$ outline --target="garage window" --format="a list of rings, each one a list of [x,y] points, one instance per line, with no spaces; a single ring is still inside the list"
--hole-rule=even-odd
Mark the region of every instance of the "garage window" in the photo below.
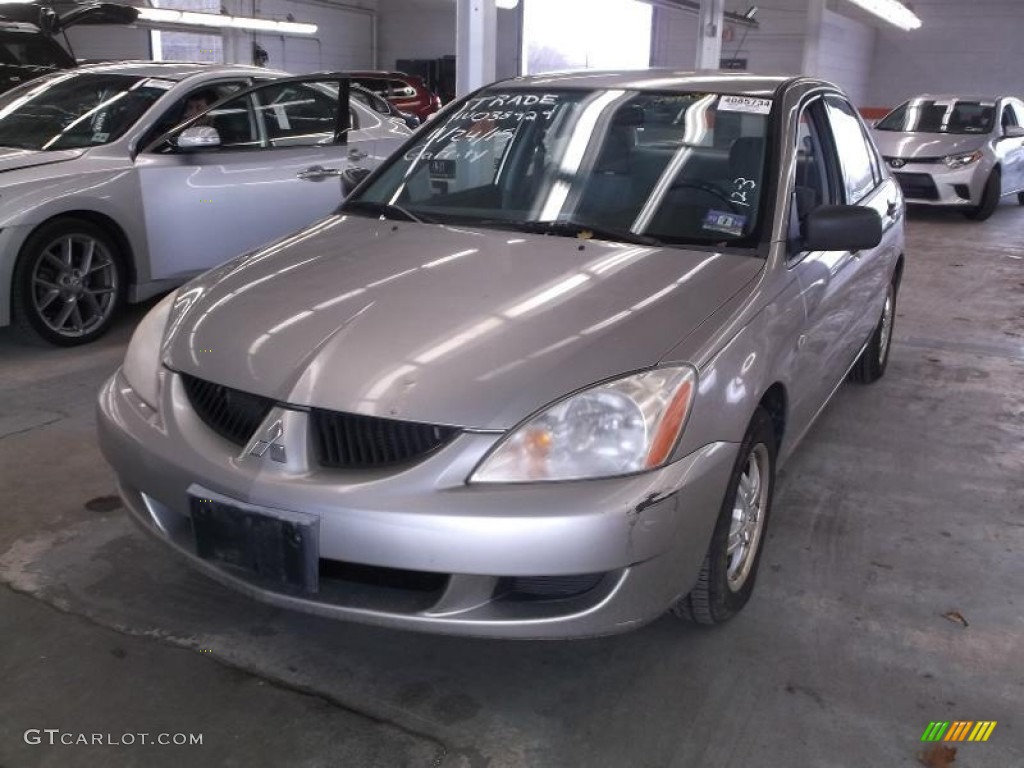
[[[151,56],[154,61],[178,61],[224,63],[223,38],[219,33],[208,34],[188,32],[154,30],[150,32]],[[152,7],[211,13],[221,13],[221,0],[153,0]]]

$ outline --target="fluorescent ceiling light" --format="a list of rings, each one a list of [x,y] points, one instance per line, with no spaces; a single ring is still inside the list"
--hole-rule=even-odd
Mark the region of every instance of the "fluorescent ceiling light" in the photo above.
[[[919,17],[899,0],[849,0],[856,5],[886,21],[904,30],[912,30],[920,28],[922,23]]]
[[[318,28],[315,24],[231,16],[220,14],[206,13],[157,8],[140,8],[137,19],[155,24],[170,24],[174,25],[240,29],[244,30],[270,32],[281,34],[308,35],[316,34]]]
[[[495,4],[497,8],[502,9],[509,9],[507,10],[515,9],[518,5],[519,0],[495,0]]]

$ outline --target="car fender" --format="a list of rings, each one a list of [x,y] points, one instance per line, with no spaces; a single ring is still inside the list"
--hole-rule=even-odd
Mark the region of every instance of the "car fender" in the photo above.
[[[14,265],[26,238],[40,225],[62,215],[96,214],[114,222],[120,230],[131,252],[125,256],[133,261],[129,266],[138,281],[143,282],[148,279],[148,264],[142,204],[133,168],[123,166],[70,175],[65,168],[60,175],[54,174],[47,178],[18,178],[22,172],[14,171],[4,175],[4,190],[0,199],[0,229],[13,232],[0,254],[0,294],[4,295],[0,308],[0,323],[9,322],[9,302]]]
[[[680,458],[714,442],[741,443],[755,410],[770,387],[779,383],[788,395],[792,388],[799,338],[806,324],[806,312],[798,281],[784,278],[782,288],[770,299],[764,295],[773,281],[769,269],[751,295],[736,298],[724,306],[704,324],[701,331],[668,354],[668,359],[697,361],[699,374],[698,391],[674,457]],[[792,431],[786,431],[781,448],[786,448]]]

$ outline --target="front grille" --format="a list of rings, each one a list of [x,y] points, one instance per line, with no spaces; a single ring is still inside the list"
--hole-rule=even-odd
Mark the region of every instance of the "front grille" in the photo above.
[[[945,162],[945,157],[926,157],[900,158],[885,156],[883,158],[887,164],[894,168],[901,168],[908,164],[936,164]]]
[[[460,432],[457,428],[432,425],[315,409],[311,411],[315,448],[319,463],[324,467],[352,469],[388,466],[410,463],[422,458],[451,441]]]
[[[922,200],[937,200],[939,196],[935,182],[929,174],[913,173],[896,173],[894,175],[904,194],[908,198]]]
[[[274,400],[246,393],[184,374],[181,375],[186,393],[193,408],[202,421],[215,432],[235,444],[244,446],[272,408]]]

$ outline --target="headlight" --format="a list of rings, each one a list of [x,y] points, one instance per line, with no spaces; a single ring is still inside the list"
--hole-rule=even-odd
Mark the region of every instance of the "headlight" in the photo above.
[[[160,374],[162,345],[165,329],[177,294],[173,292],[160,302],[142,319],[131,338],[122,367],[122,372],[131,387],[141,399],[154,409],[158,407],[161,379]]]
[[[981,151],[976,150],[971,152],[949,155],[944,158],[944,162],[949,168],[954,170],[968,166],[981,159],[983,155]]]
[[[688,365],[661,368],[600,384],[555,403],[508,434],[484,460],[470,478],[470,483],[509,483],[570,480],[622,475],[660,467],[668,461],[677,443],[689,413],[696,387],[696,371]]]

